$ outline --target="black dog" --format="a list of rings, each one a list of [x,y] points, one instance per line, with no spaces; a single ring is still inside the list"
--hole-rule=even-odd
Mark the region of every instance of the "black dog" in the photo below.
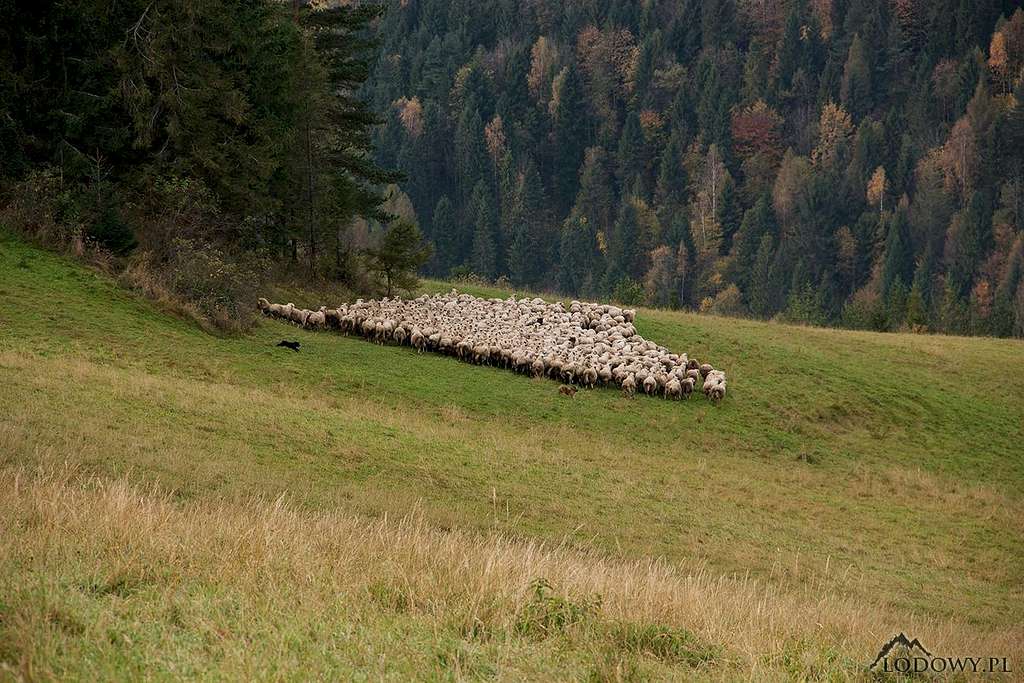
[[[283,340],[276,345],[279,347],[285,347],[297,352],[299,352],[300,342],[296,341],[289,341]]]

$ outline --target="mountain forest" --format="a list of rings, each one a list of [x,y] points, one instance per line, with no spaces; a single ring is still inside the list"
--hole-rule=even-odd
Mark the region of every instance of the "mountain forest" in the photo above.
[[[385,122],[375,133],[377,162],[405,173],[400,188],[434,250],[428,270],[439,277],[470,275],[535,289],[649,305],[878,330],[925,330],[959,334],[1024,336],[1024,13],[1017,2],[946,0],[701,0],[668,1],[404,0],[391,4],[376,29],[381,49],[363,93]]]
[[[473,278],[521,289],[669,308],[855,328],[1021,337],[1024,331],[1024,11],[1013,0],[396,0],[384,3],[237,2],[230,0],[61,0],[45,3],[0,0],[0,45],[0,223],[36,240],[112,263],[133,286],[186,299],[207,316],[225,321],[249,314],[255,284],[285,277],[341,283],[351,291],[383,291],[390,263],[445,279]]]

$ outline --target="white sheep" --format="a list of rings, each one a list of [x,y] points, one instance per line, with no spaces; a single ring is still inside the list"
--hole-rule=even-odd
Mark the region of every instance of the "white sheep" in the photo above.
[[[258,299],[258,306],[264,313],[312,328],[330,327],[361,335],[378,343],[409,344],[419,352],[431,350],[474,362],[591,387],[601,384],[622,386],[625,395],[633,395],[638,389],[650,395],[660,394],[672,399],[688,397],[703,378],[707,396],[718,402],[725,393],[724,374],[684,354],[674,353],[635,332],[635,310],[600,304],[573,301],[566,307],[559,303],[549,304],[540,299],[484,299],[454,292],[405,300],[397,297],[374,300],[360,300],[331,309],[307,310]]]

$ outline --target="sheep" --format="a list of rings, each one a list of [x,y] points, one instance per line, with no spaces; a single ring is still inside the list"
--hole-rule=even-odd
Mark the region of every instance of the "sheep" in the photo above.
[[[395,329],[393,333],[393,337],[395,341],[398,345],[404,345],[407,335],[406,330],[400,326]]]
[[[410,344],[416,349],[418,353],[422,353],[425,350],[427,338],[423,334],[419,327],[414,327],[410,335]]]
[[[326,322],[326,317],[323,309],[317,311],[311,312],[307,315],[304,324],[304,326],[316,329],[324,327]]]
[[[704,394],[710,398],[712,390],[717,386],[722,386],[722,395],[724,396],[725,375],[720,371],[712,370],[707,374],[703,387],[702,387]]]
[[[540,299],[479,298],[453,290],[449,293],[406,300],[396,297],[377,300],[358,299],[353,303],[313,311],[272,303],[261,297],[256,302],[262,313],[315,329],[328,327],[364,337],[378,343],[411,344],[419,353],[428,350],[455,356],[464,361],[484,364],[591,388],[600,384],[622,386],[624,395],[631,396],[638,390],[672,399],[688,398],[701,381],[709,399],[720,401],[725,392],[724,373],[683,353],[675,353],[635,332],[635,310],[615,306],[574,301],[565,306],[559,303],[549,304]]]
[[[665,384],[664,390],[666,398],[677,399],[682,398],[682,389],[680,381],[674,377]]]
[[[340,309],[325,309],[325,317],[327,326],[333,329],[341,329],[342,325],[342,314]]]

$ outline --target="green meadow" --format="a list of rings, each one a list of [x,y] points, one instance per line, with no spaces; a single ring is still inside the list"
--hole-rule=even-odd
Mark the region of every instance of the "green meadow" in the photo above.
[[[518,680],[527,676],[611,680],[683,678],[842,679],[863,677],[880,644],[902,629],[942,653],[1020,657],[1024,639],[1024,343],[1010,340],[854,332],[642,309],[636,319],[640,334],[726,370],[731,392],[721,404],[624,397],[612,389],[581,390],[572,400],[558,394],[557,383],[329,332],[310,332],[269,319],[245,337],[215,337],[128,291],[104,275],[4,235],[0,247],[0,680],[168,677],[300,679],[345,677]],[[301,341],[299,354],[274,346],[281,338]],[[467,286],[471,293],[505,297],[509,292]],[[447,290],[451,284],[427,281],[423,291]]]

